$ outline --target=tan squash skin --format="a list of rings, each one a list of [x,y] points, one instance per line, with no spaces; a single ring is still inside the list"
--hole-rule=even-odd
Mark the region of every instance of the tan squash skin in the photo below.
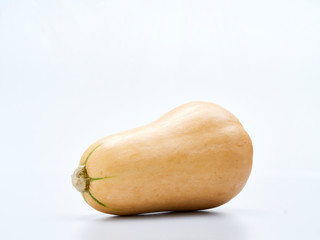
[[[97,141],[86,150],[81,159],[80,165],[83,165],[88,157],[85,168],[89,177],[94,178],[104,178],[99,180],[94,180],[89,183],[90,196],[88,192],[83,193],[86,202],[98,211],[118,215],[128,215],[151,212],[164,211],[182,211],[206,209],[219,206],[227,202],[239,193],[246,183],[251,171],[253,150],[250,138],[237,118],[229,112],[216,104],[205,102],[191,102],[176,108],[166,114],[159,119],[145,126],[109,136]]]

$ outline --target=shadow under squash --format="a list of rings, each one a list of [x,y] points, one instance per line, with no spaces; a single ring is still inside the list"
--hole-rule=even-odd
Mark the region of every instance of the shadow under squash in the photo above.
[[[168,240],[175,239],[208,239],[231,240],[241,240],[245,239],[244,229],[241,226],[241,224],[235,216],[229,213],[224,213],[220,211],[203,211],[175,212],[164,212],[144,214],[128,216],[110,216],[110,215],[92,221],[91,224],[81,229],[79,239],[111,240],[123,239],[138,240],[151,239],[164,239]]]

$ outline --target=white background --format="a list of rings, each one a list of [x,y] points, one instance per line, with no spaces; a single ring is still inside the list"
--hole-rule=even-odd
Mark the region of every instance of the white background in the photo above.
[[[0,225],[2,239],[134,239],[319,239],[320,165],[319,127],[320,119],[320,2],[316,0],[227,1],[223,0],[175,1],[96,0],[18,1],[0,1],[0,93],[1,117],[0,121],[1,171]],[[127,217],[115,217],[97,212],[88,206],[72,186],[70,177],[85,149],[99,138],[148,123],[176,106],[194,100],[212,101],[228,109],[238,117],[252,138],[254,149],[254,164],[252,174],[244,190],[232,201],[216,209],[191,213],[177,213]]]

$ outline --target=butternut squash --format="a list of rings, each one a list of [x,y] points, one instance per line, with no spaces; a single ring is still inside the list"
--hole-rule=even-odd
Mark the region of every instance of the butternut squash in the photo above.
[[[207,209],[219,206],[227,202],[239,193],[244,186],[251,172],[253,150],[250,138],[237,118],[225,109],[215,104],[207,102],[190,102],[172,110],[157,120],[147,125],[103,138],[93,144],[84,152],[79,165],[72,176],[72,182],[76,189],[81,192],[86,202],[98,211],[116,215],[127,215],[163,211],[185,211]]]

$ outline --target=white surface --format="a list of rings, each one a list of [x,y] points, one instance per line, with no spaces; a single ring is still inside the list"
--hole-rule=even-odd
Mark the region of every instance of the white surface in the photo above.
[[[0,131],[2,192],[0,203],[1,222],[3,239],[237,239],[320,239],[318,224],[320,193],[319,124],[320,120],[319,95],[320,83],[320,1],[248,1],[87,1],[0,1],[0,95],[1,117]],[[220,208],[202,212],[129,217],[122,218],[101,214],[88,207],[71,185],[70,176],[77,164],[82,153],[91,143],[104,136],[150,122],[174,107],[191,100],[202,100],[218,103],[234,113],[241,121],[250,135],[254,145],[254,164],[252,174],[246,187],[235,199]]]

